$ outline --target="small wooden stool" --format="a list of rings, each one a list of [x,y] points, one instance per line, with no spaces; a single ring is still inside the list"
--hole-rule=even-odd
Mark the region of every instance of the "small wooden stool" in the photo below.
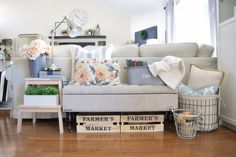
[[[29,112],[33,113],[33,123],[36,123],[36,118],[35,113],[40,112],[46,113],[53,112],[57,112],[58,114],[59,128],[60,134],[63,134],[64,130],[63,127],[63,123],[61,107],[62,106],[58,105],[54,107],[33,107],[21,105],[19,107],[18,114],[17,131],[17,133],[20,133],[21,132],[22,124],[22,113],[25,112]]]

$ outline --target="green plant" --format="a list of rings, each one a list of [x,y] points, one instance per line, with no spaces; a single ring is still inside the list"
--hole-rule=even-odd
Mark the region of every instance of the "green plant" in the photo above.
[[[140,35],[140,37],[142,40],[146,40],[148,36],[148,32],[145,30],[143,30]]]
[[[30,86],[25,90],[25,94],[28,95],[57,95],[59,94],[59,90],[55,87],[46,86],[42,86],[36,87]]]

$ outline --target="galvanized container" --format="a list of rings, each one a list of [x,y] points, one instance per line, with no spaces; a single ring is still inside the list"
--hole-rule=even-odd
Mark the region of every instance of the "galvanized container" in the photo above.
[[[158,76],[156,77],[153,76],[149,70],[150,69],[146,66],[137,66],[135,67],[127,67],[127,76],[128,84],[131,85],[163,85],[165,84]]]

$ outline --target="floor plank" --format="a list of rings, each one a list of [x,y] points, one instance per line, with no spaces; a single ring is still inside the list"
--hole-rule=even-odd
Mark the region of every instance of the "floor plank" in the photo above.
[[[84,134],[70,133],[65,130],[64,134],[60,136],[58,129],[58,120],[39,120],[34,126],[30,120],[23,120],[23,126],[21,134],[16,134],[16,120],[10,119],[8,114],[6,112],[0,111],[0,157],[55,157],[53,156],[62,157],[64,156],[69,157],[112,157],[110,156],[119,157],[137,157],[142,156],[149,157],[198,157],[236,157],[236,133],[232,131],[222,127],[215,131],[208,133],[197,133],[197,137],[192,140],[183,140],[177,137],[175,131],[168,131],[156,133],[110,133]]]

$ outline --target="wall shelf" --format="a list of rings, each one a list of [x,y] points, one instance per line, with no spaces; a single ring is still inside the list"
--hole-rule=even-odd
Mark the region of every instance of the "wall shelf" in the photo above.
[[[83,47],[88,45],[101,46],[105,46],[106,44],[106,37],[105,35],[101,35],[99,36],[79,36],[72,38],[68,36],[55,36],[54,39],[54,45],[65,45],[72,44],[79,45]],[[51,36],[49,36],[49,39],[51,39]]]

